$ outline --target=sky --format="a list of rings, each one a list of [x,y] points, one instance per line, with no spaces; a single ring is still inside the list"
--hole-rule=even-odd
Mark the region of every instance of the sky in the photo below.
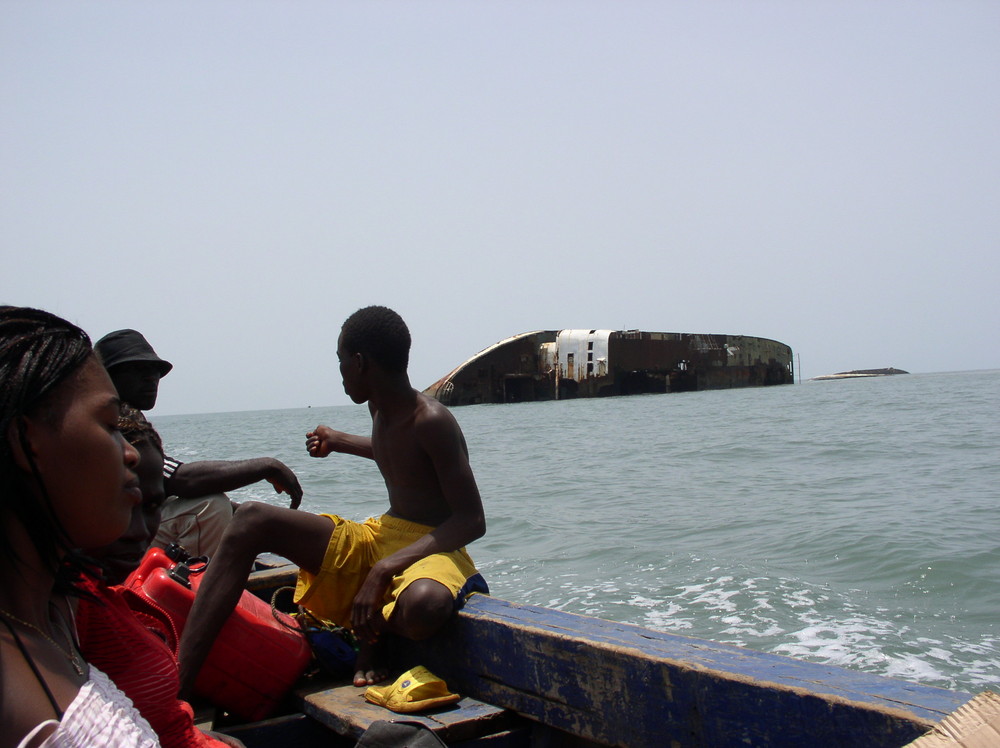
[[[851,369],[895,366],[913,373],[1000,368],[1000,4],[989,0],[770,1],[294,2],[4,0],[0,19],[0,302],[44,308],[81,325],[95,339],[116,328],[137,328],[175,368],[162,383],[155,415],[349,404],[336,367],[335,343],[343,319],[362,306],[381,303],[401,313],[412,332],[411,382],[421,390],[482,349],[516,333],[543,329],[588,328],[755,335],[790,344],[802,378]]]

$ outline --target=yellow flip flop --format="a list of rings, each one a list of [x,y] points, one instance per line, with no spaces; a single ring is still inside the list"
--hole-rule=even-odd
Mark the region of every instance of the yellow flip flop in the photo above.
[[[461,698],[459,694],[449,692],[446,683],[423,666],[418,666],[402,674],[391,686],[370,686],[365,693],[365,699],[370,702],[387,708],[398,713],[413,713],[453,703]]]

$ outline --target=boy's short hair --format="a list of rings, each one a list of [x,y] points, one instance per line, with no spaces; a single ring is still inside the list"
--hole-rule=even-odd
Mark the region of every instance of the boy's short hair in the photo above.
[[[347,318],[342,327],[342,344],[349,353],[361,353],[369,356],[388,371],[401,373],[406,371],[411,341],[409,330],[400,315],[384,306],[368,306],[355,312]]]

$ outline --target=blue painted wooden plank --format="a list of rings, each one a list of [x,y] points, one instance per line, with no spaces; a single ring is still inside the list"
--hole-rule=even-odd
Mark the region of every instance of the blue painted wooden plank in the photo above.
[[[799,660],[781,655],[759,652],[740,647],[650,630],[637,626],[613,622],[532,606],[520,606],[495,598],[475,595],[465,612],[472,619],[505,620],[514,625],[530,625],[553,633],[581,637],[586,643],[632,648],[649,657],[684,660],[688,664],[744,674],[748,676],[853,699],[867,697],[888,707],[907,705],[920,717],[936,721],[969,699],[971,695],[878,676],[862,672]]]
[[[971,697],[963,694],[626,625],[476,596],[442,634],[420,645],[410,645],[404,654],[447,679],[451,687],[487,702],[505,706],[560,729],[611,745],[644,746],[758,746],[807,744],[811,746],[904,745]]]

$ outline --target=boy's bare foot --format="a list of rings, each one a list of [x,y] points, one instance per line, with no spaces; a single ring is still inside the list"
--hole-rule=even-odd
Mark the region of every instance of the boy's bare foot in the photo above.
[[[377,684],[386,680],[388,677],[386,670],[373,668],[374,669],[358,670],[355,674],[353,684],[357,687],[363,687]]]
[[[372,685],[385,681],[389,676],[386,669],[375,664],[376,647],[374,643],[360,642],[356,665],[356,670],[353,682],[354,686],[361,687]]]

